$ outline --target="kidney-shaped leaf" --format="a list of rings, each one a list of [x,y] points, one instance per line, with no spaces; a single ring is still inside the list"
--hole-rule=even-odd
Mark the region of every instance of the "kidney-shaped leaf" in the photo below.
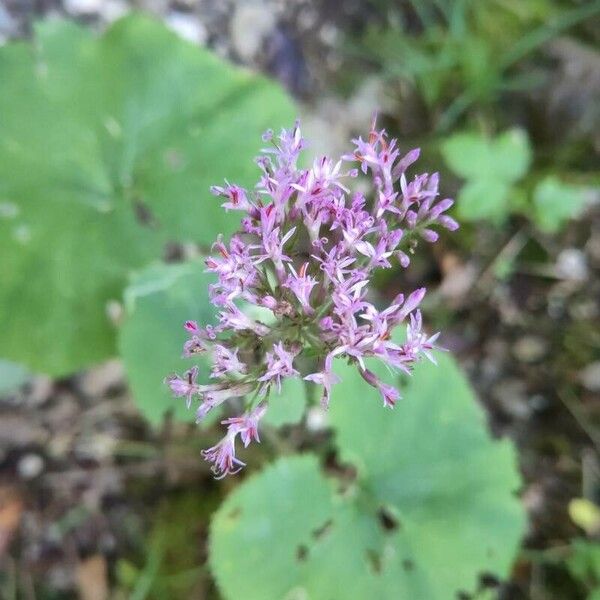
[[[201,324],[214,322],[214,312],[208,298],[209,276],[204,273],[205,267],[200,261],[176,265],[153,265],[135,275],[125,293],[126,319],[119,333],[119,350],[124,363],[130,387],[139,408],[152,423],[159,423],[167,412],[172,411],[177,419],[193,421],[196,417],[193,408],[187,409],[184,398],[175,398],[162,380],[171,373],[181,373],[195,364],[199,367],[199,381],[206,382],[209,374],[209,367],[204,355],[199,355],[195,360],[181,358],[183,345],[188,336],[183,327],[185,320],[195,320]]]
[[[448,138],[441,146],[443,157],[450,168],[458,175],[468,180],[494,180],[506,183],[513,183],[525,175],[530,165],[532,153],[528,138],[522,130],[514,129],[504,132],[493,139],[474,133],[458,133]]]
[[[231,232],[239,221],[238,216],[225,213],[208,193],[209,186],[233,174],[240,183],[249,184],[256,172],[252,160],[261,131],[291,122],[294,113],[290,102],[279,87],[246,71],[227,65],[209,52],[182,41],[158,22],[136,15],[120,20],[98,39],[88,31],[66,22],[51,21],[38,28],[35,44],[17,43],[0,48],[0,257],[0,328],[0,355],[26,364],[34,370],[63,375],[113,354],[115,336],[106,314],[106,302],[120,297],[128,272],[158,257],[166,240],[189,240],[207,244],[219,233]]]
[[[491,440],[471,388],[450,357],[440,357],[440,366],[419,365],[405,393],[406,398],[392,413],[382,407],[379,395],[370,391],[351,368],[343,368],[344,383],[339,385],[329,410],[342,460],[357,467],[357,482],[342,495],[325,479],[313,458],[283,459],[234,491],[215,516],[211,533],[211,566],[224,596],[231,599],[304,598],[308,600],[363,599],[451,600],[461,591],[474,591],[483,572],[506,577],[525,526],[523,512],[515,493],[520,484],[510,443]]]
[[[212,522],[210,555],[212,569],[222,590],[227,598],[243,598],[249,600],[276,599],[293,596],[293,590],[305,588],[311,576],[311,565],[306,556],[314,542],[313,535],[331,519],[333,512],[331,486],[320,472],[316,456],[305,455],[281,459],[241,486],[221,505]]]
[[[192,359],[181,358],[183,345],[188,336],[183,327],[185,320],[196,320],[200,325],[215,324],[217,310],[209,301],[208,287],[214,278],[205,273],[205,266],[200,261],[173,265],[158,264],[150,266],[133,276],[125,292],[126,319],[119,333],[119,349],[127,374],[130,387],[137,405],[150,422],[159,424],[166,413],[171,411],[177,419],[191,421],[195,420],[195,406],[187,409],[184,399],[175,399],[162,380],[171,373],[181,373],[196,364],[199,368],[198,381],[203,384],[209,383],[210,355],[200,354]],[[302,418],[305,410],[306,398],[305,382],[299,379],[289,379],[283,382],[281,395],[273,391],[269,397],[269,409],[261,422],[275,428],[298,423]],[[223,413],[220,409],[213,409],[202,423],[206,425],[211,423]]]
[[[307,392],[305,382],[297,378],[287,378],[283,383],[281,393],[277,393],[274,389],[269,396],[268,410],[261,422],[276,428],[286,425],[290,425],[297,424],[302,418],[306,409]]]

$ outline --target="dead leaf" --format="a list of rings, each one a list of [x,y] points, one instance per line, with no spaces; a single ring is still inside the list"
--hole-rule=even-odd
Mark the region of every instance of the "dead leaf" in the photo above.
[[[76,574],[77,587],[81,600],[107,600],[109,596],[107,569],[105,557],[99,554],[90,557],[80,562],[77,567]]]
[[[19,525],[23,510],[23,501],[17,490],[11,486],[4,486],[0,488],[0,557],[4,554],[13,536]]]

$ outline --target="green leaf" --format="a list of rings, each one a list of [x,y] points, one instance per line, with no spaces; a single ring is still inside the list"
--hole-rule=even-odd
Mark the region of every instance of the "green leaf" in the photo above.
[[[575,539],[572,544],[572,553],[566,561],[567,568],[573,577],[591,587],[600,587],[600,543],[583,539]]]
[[[442,146],[442,153],[447,164],[454,172],[468,180],[459,193],[457,205],[460,218],[466,220],[476,220],[485,219],[500,225],[510,214],[510,199],[515,193],[510,186],[526,174],[531,161],[531,149],[524,131],[514,129],[507,131],[492,139],[474,133],[461,133],[450,137]]]
[[[502,72],[496,67],[493,54],[494,50],[487,39],[473,35],[468,35],[463,37],[457,48],[457,53],[463,77],[471,94],[479,101],[488,101],[492,98],[502,81]]]
[[[342,365],[338,371],[344,382],[335,388],[329,412],[342,461],[357,467],[357,481],[341,494],[322,474],[315,459],[307,457],[282,459],[235,490],[214,517],[211,532],[211,567],[224,597],[233,599],[292,598],[319,599],[408,598],[432,600],[454,598],[459,591],[475,591],[480,573],[488,572],[507,577],[524,529],[524,513],[515,494],[520,484],[511,444],[492,440],[471,388],[450,357],[439,356],[439,366],[419,365],[394,413],[383,408],[380,395],[365,384],[353,368]]]
[[[115,332],[107,315],[107,302],[120,298],[129,273],[160,257],[167,240],[192,241],[207,245],[220,233],[228,234],[239,224],[239,215],[225,212],[207,189],[232,174],[241,185],[250,185],[257,173],[252,158],[260,144],[262,130],[290,123],[294,113],[291,103],[278,86],[247,71],[229,66],[211,53],[180,40],[162,24],[136,14],[119,21],[98,39],[88,30],[63,21],[49,21],[38,27],[34,44],[19,42],[0,48],[0,245],[0,316],[0,356],[55,375],[66,374],[110,356],[115,352]]]
[[[578,216],[586,205],[586,194],[582,188],[564,183],[554,176],[549,176],[538,183],[533,193],[534,211],[534,219],[537,226],[543,231],[549,233],[556,233],[569,220]]]
[[[450,168],[458,175],[468,180],[487,182],[491,180],[506,184],[516,182],[526,174],[531,162],[532,152],[527,136],[522,130],[514,129],[505,132],[492,139],[475,133],[460,133],[452,136],[443,143],[441,148],[443,157]]]
[[[268,424],[274,427],[280,427],[286,425],[293,425],[298,423],[304,415],[306,404],[306,387],[303,380],[295,378],[283,380],[281,395],[273,392],[269,395],[269,401],[268,410],[262,420],[263,423]]]
[[[488,169],[489,153],[489,146],[486,139],[479,135],[471,133],[459,133],[448,138],[441,146],[442,155],[449,168],[456,174],[466,179],[480,178],[482,166]]]
[[[594,502],[586,498],[573,498],[569,503],[568,508],[568,512],[571,519],[575,524],[591,536],[596,532],[600,531],[600,507]]]
[[[176,265],[156,265],[148,268],[135,276],[125,293],[127,317],[120,331],[119,348],[127,374],[129,384],[137,404],[144,415],[153,423],[159,423],[167,412],[172,411],[177,419],[193,421],[196,413],[193,408],[187,409],[184,398],[175,398],[162,380],[172,372],[180,373],[195,364],[200,367],[199,380],[207,380],[209,373],[209,367],[203,354],[187,363],[181,357],[183,345],[188,336],[183,328],[184,322],[189,319],[205,324],[214,321],[214,312],[208,298],[209,276],[204,273],[204,265],[199,262]]]
[[[333,510],[330,486],[321,474],[315,457],[306,455],[281,459],[266,469],[258,476],[254,476],[227,498],[216,513],[211,524],[210,562],[212,570],[225,597],[263,600],[284,598],[290,591],[303,585],[310,574],[310,566],[300,559],[304,550],[313,544],[312,532],[323,526],[332,516]],[[332,579],[338,575],[331,572]]]
[[[426,567],[430,598],[445,598],[446,590],[475,589],[478,572],[490,571],[503,577],[507,575],[523,530],[524,518],[519,502],[513,495],[520,485],[513,448],[509,443],[490,440],[484,416],[466,379],[449,355],[439,355],[437,365],[419,364],[404,393],[405,398],[392,416],[381,408],[378,394],[361,393],[360,378],[355,371],[344,372],[338,395],[344,402],[332,400],[331,416],[342,458],[357,465],[364,485],[370,490],[375,504],[394,506],[414,551],[414,562]],[[386,376],[385,369],[373,366],[382,378]]]
[[[195,419],[194,408],[188,410],[183,399],[174,398],[162,380],[171,373],[181,373],[196,363],[200,368],[198,381],[207,382],[210,370],[206,355],[200,355],[194,360],[181,358],[182,348],[188,336],[182,327],[186,320],[195,320],[200,324],[215,323],[215,309],[209,302],[208,287],[214,278],[206,274],[204,264],[199,261],[174,265],[153,265],[134,275],[125,292],[126,319],[120,330],[119,339],[119,350],[124,363],[130,387],[139,408],[149,421],[156,424],[160,423],[167,412],[172,411],[177,419],[191,421]],[[269,408],[262,422],[273,427],[296,424],[303,418],[306,404],[306,392],[304,382],[299,379],[284,380],[281,394],[271,393],[269,397]],[[221,410],[213,410],[202,423],[205,427],[220,417]]]
[[[508,185],[498,180],[488,179],[489,180],[477,179],[468,182],[460,191],[457,198],[458,215],[460,219],[474,221],[484,219],[499,224],[506,220],[509,214],[510,205],[509,201],[511,189]]]
[[[521,179],[527,172],[530,166],[532,157],[532,152],[526,132],[520,129],[512,129],[505,132],[496,137],[491,146],[491,167],[497,178],[503,181],[513,183]]]
[[[587,597],[587,600],[600,600],[600,587],[596,587],[598,588],[593,589]]]

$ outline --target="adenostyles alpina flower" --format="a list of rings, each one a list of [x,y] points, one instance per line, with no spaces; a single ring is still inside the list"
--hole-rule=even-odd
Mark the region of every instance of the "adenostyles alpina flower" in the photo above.
[[[322,406],[328,407],[333,387],[341,381],[333,369],[335,360],[342,359],[355,366],[367,384],[378,390],[386,407],[392,408],[400,397],[398,389],[380,380],[365,364],[366,358],[375,358],[394,369],[410,374],[415,363],[424,356],[433,361],[432,351],[438,334],[428,337],[423,331],[419,306],[425,294],[424,287],[399,295],[384,309],[373,304],[369,290],[374,272],[397,264],[406,269],[419,239],[433,244],[439,237],[439,227],[453,231],[459,226],[446,212],[454,202],[438,197],[438,174],[410,176],[407,171],[419,157],[418,148],[401,155],[397,142],[373,125],[367,140],[354,139],[354,150],[336,161],[322,156],[308,169],[297,168],[298,157],[305,145],[298,125],[276,137],[268,131],[262,139],[272,144],[255,160],[262,173],[254,191],[230,184],[211,187],[213,194],[224,198],[223,209],[241,211],[240,230],[227,242],[219,235],[205,264],[218,280],[210,286],[210,297],[218,315],[218,325],[202,327],[192,320],[183,324],[190,337],[183,348],[183,357],[209,356],[213,360],[209,384],[198,384],[198,368],[192,367],[181,377],[173,375],[166,380],[175,396],[185,398],[189,407],[196,398],[198,420],[229,399],[243,398],[246,409],[243,415],[222,420],[228,432],[218,444],[202,453],[218,478],[239,471],[245,464],[234,455],[237,435],[245,446],[259,440],[258,429],[272,393],[279,393],[285,380],[302,378],[321,387]],[[371,193],[351,192],[351,180],[361,173],[371,177]],[[392,330],[403,323],[407,331],[405,343],[392,341]]]

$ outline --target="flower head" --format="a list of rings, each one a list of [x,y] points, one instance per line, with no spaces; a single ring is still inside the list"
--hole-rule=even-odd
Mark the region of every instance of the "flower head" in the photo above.
[[[235,456],[235,442],[238,434],[244,446],[259,440],[258,423],[267,410],[271,394],[280,393],[285,379],[304,379],[322,388],[321,403],[327,408],[340,377],[334,373],[333,361],[341,359],[356,367],[366,383],[379,391],[386,407],[393,407],[401,395],[395,387],[384,382],[366,367],[367,360],[377,359],[391,370],[410,374],[416,362],[424,356],[432,361],[437,337],[424,334],[420,306],[426,291],[422,287],[396,296],[388,306],[375,305],[371,282],[377,270],[410,266],[410,257],[420,242],[434,243],[441,229],[454,230],[459,226],[447,213],[453,203],[449,198],[439,199],[439,175],[408,172],[420,156],[417,148],[403,154],[398,144],[374,123],[367,137],[354,139],[354,149],[339,159],[318,156],[308,169],[298,168],[298,158],[305,145],[298,124],[277,136],[268,131],[262,139],[271,145],[255,160],[262,174],[253,191],[228,183],[210,189],[224,200],[223,209],[241,211],[240,229],[229,241],[218,235],[205,266],[217,279],[209,288],[210,300],[217,310],[218,325],[202,327],[190,320],[183,325],[189,336],[183,351],[184,357],[212,356],[211,384],[197,384],[198,368],[166,380],[174,395],[185,398],[189,407],[198,398],[197,418],[201,420],[212,410],[232,398],[244,398],[244,414],[221,421],[228,431],[220,443],[203,452],[218,477],[236,472],[245,464]],[[352,181],[360,172],[371,181],[371,192],[352,191]],[[406,327],[406,340],[396,341],[393,333],[398,326]]]

